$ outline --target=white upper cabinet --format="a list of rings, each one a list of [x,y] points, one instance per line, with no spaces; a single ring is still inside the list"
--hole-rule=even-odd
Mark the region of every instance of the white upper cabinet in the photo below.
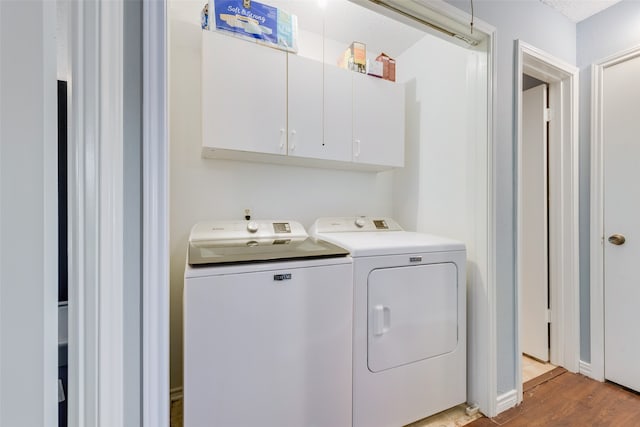
[[[257,153],[286,154],[287,108],[287,53],[212,31],[203,31],[202,77],[203,145],[205,149],[237,150]]]
[[[346,0],[334,0],[321,9],[316,2],[296,2],[273,0],[269,3],[297,15],[299,32],[297,53],[287,52],[217,31],[203,31],[202,60],[202,102],[203,156],[323,167],[368,170],[380,170],[404,166],[405,124],[405,85],[402,81],[394,82],[338,67],[339,59],[355,40],[366,45],[366,56],[370,64],[383,52],[395,58],[416,43],[425,33]]]
[[[404,166],[405,95],[404,90],[404,85],[380,79],[375,79],[363,74],[353,73],[353,161],[359,163],[400,167]]]

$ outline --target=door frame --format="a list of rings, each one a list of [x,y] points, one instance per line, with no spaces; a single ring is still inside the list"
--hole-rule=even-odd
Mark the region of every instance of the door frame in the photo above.
[[[142,83],[143,87],[142,120],[142,267],[141,317],[142,321],[141,401],[142,427],[166,426],[170,424],[169,369],[169,257],[169,184],[168,107],[168,44],[167,2],[163,0],[142,2],[142,42],[143,58]]]
[[[76,295],[75,328],[70,330],[70,341],[75,340],[75,352],[70,344],[70,358],[78,369],[74,385],[85,402],[70,408],[76,418],[75,424],[119,425],[123,409],[118,400],[122,395],[121,361],[116,361],[115,371],[100,356],[111,341],[122,350],[122,323],[121,281],[115,281],[115,287],[105,278],[118,276],[110,268],[112,263],[120,270],[116,254],[121,243],[122,228],[121,219],[110,217],[109,204],[100,204],[97,199],[110,202],[121,196],[122,188],[115,184],[121,177],[121,138],[109,139],[98,131],[110,132],[100,122],[114,105],[121,105],[122,89],[115,86],[109,75],[121,69],[109,57],[121,64],[122,47],[121,14],[104,15],[102,10],[109,1],[97,0],[93,2],[74,2],[71,6],[80,10],[73,21],[74,39],[72,54],[81,81],[74,81],[75,99],[83,101],[82,110],[78,104],[75,115],[78,146],[72,156],[77,160],[75,181],[69,183],[75,192],[74,252],[70,254],[70,262],[77,270],[76,280],[90,285],[91,294]],[[143,61],[144,108],[143,139],[143,246],[142,373],[142,413],[145,426],[168,425],[168,382],[169,291],[168,270],[168,152],[166,122],[167,103],[166,36],[166,1],[146,1],[143,13]],[[496,99],[497,77],[497,41],[495,28],[477,19],[473,27],[486,35],[487,103],[486,131],[487,145],[482,167],[486,169],[487,205],[487,224],[477,233],[486,235],[483,264],[478,275],[483,277],[483,297],[474,302],[478,320],[473,332],[478,332],[473,391],[477,396],[480,410],[490,416],[497,415],[497,358],[495,266],[496,183],[495,174],[497,111]],[[466,25],[471,15],[439,0],[428,4],[432,10]],[[110,91],[111,95],[105,98],[96,96],[96,87]],[[116,297],[105,301],[99,291],[109,292]],[[121,116],[111,111],[119,122],[116,127],[121,130]],[[102,179],[110,185],[106,188],[99,186]],[[115,321],[110,327],[103,326],[111,319]],[[101,321],[97,322],[95,313],[100,313]],[[103,147],[107,156],[99,156]]]
[[[127,418],[123,400],[125,384],[124,353],[127,327],[139,327],[141,332],[140,389],[140,413],[144,427],[169,425],[169,344],[168,215],[167,72],[166,58],[167,41],[166,0],[142,2],[142,148],[140,169],[142,182],[141,218],[142,262],[140,324],[124,325],[123,235],[124,161],[123,148],[123,106],[124,0],[97,0],[89,2],[71,2],[71,84],[69,156],[69,387],[69,425],[73,427],[85,425],[124,425]]]
[[[516,166],[517,191],[516,222],[516,293],[517,297],[516,328],[516,383],[518,404],[522,401],[523,387],[520,337],[522,333],[520,320],[522,280],[522,242],[523,226],[522,221],[523,201],[522,178],[522,101],[523,73],[549,84],[549,101],[552,106],[560,106],[552,110],[552,119],[549,131],[549,140],[561,142],[549,146],[549,172],[560,185],[549,190],[550,206],[557,206],[549,214],[549,227],[555,224],[557,231],[549,236],[550,253],[558,254],[555,259],[550,259],[549,280],[550,284],[549,295],[551,303],[550,320],[554,326],[551,330],[551,363],[561,366],[574,373],[579,370],[579,182],[578,93],[578,68],[554,57],[520,40],[516,40],[515,92],[516,110],[515,124],[517,161]]]
[[[123,425],[124,364],[123,285],[123,122],[122,104],[123,78],[123,3],[115,0],[108,5],[101,1],[91,2],[74,2],[70,3],[71,55],[68,167],[69,203],[69,310],[68,353],[69,379],[68,424],[73,427],[85,425]]]
[[[604,186],[604,165],[603,116],[602,105],[604,85],[603,79],[605,69],[633,58],[640,56],[640,44],[630,49],[612,55],[592,65],[591,98],[591,172],[590,193],[591,197],[590,212],[591,219],[590,224],[590,326],[591,370],[590,375],[594,380],[605,381],[604,313]]]

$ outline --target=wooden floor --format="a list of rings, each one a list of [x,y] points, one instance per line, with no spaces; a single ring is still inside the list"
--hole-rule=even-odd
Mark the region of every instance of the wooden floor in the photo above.
[[[522,404],[503,413],[492,419],[480,418],[465,427],[493,427],[497,426],[516,427],[531,427],[535,426],[554,427],[558,426],[603,427],[640,427],[640,395],[613,384],[598,382],[578,374],[572,374],[561,368],[556,369],[524,384],[524,399]]]

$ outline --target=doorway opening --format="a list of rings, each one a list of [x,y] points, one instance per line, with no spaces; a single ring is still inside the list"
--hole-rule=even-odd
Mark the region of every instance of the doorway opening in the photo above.
[[[549,100],[550,84],[524,73],[522,77],[523,81],[522,104],[522,154],[521,183],[523,208],[521,215],[522,233],[520,237],[522,253],[522,276],[521,286],[522,300],[527,302],[521,306],[521,318],[522,382],[526,382],[553,369],[554,365],[550,363],[550,336],[551,330],[550,315],[550,284],[549,277],[551,257],[555,255],[550,246],[550,208],[549,203],[550,189],[557,183],[550,178],[549,157],[549,131],[551,119],[549,111],[556,106],[551,106]]]
[[[575,373],[579,365],[578,274],[578,145],[577,119],[578,69],[520,41],[517,41],[516,94],[517,186],[516,233],[516,291],[518,300],[516,351],[516,380],[518,404],[522,401],[524,360],[519,356],[525,353],[542,362],[564,367]],[[532,88],[524,90],[530,82],[534,83]]]

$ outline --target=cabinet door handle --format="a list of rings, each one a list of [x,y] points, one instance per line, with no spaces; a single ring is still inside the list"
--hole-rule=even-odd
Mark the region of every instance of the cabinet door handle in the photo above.
[[[295,151],[296,147],[296,138],[295,138],[297,134],[296,130],[292,130],[291,133],[291,140],[290,149],[291,151]]]
[[[280,142],[279,146],[282,152],[282,149],[283,151],[285,145],[285,141],[286,133],[284,128],[281,128],[280,131]]]
[[[360,148],[361,143],[360,139],[356,139],[354,142],[354,153],[355,157],[359,157],[360,153],[361,147]]]

